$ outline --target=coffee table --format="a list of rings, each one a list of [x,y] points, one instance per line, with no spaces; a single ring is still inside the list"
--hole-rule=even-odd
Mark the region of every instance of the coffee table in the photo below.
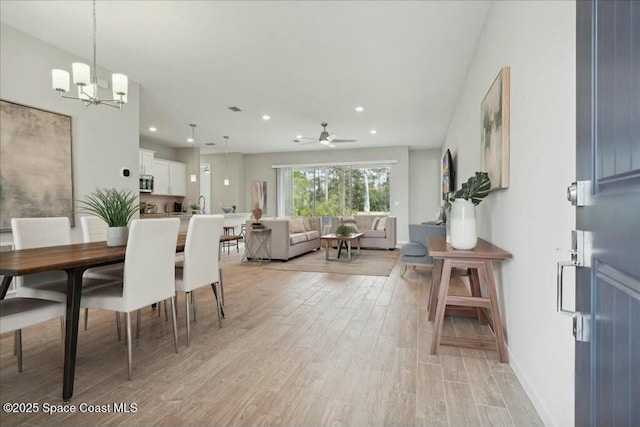
[[[321,243],[326,245],[325,260],[336,260],[340,261],[340,253],[344,245],[347,249],[348,256],[346,261],[352,261],[352,244],[357,243],[357,254],[360,255],[360,239],[365,233],[355,233],[345,236],[339,236],[334,233],[330,234],[327,234],[320,237]],[[338,252],[336,258],[330,258],[329,252],[333,242],[338,242]]]

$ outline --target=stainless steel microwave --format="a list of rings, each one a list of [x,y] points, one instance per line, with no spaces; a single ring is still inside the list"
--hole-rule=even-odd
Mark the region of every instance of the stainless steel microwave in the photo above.
[[[154,177],[151,175],[140,175],[139,182],[139,190],[140,192],[149,193],[153,192],[154,186]]]

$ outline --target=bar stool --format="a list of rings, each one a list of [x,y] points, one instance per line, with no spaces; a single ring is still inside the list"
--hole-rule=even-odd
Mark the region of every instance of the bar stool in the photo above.
[[[238,244],[237,240],[232,240],[234,241],[227,241],[223,242],[223,247],[227,247],[227,252],[228,256],[230,253],[230,249],[228,249],[232,246],[235,246],[237,250],[238,254],[239,252]],[[230,235],[235,235],[235,226],[223,226],[223,234],[227,236]]]

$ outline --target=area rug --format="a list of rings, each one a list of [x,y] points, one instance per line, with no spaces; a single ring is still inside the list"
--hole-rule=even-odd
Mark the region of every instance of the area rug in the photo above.
[[[362,249],[359,256],[355,254],[355,249],[351,262],[345,261],[325,260],[325,250],[321,249],[292,259],[286,262],[280,261],[274,261],[267,264],[263,264],[264,268],[276,270],[315,272],[322,272],[340,274],[348,274],[378,276],[389,276],[393,268],[395,263],[400,255],[400,251],[396,250],[391,251],[385,250],[370,250]],[[335,257],[336,253],[333,249],[330,255]],[[346,260],[344,252],[342,257]]]

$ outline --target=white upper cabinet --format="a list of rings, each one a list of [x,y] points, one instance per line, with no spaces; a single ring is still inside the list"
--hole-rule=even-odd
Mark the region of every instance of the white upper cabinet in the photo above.
[[[152,194],[161,195],[186,196],[186,165],[182,163],[165,160],[155,159],[153,167],[154,169],[154,190]]]
[[[139,149],[139,173],[142,175],[154,175],[154,151],[147,150],[143,149]]]

